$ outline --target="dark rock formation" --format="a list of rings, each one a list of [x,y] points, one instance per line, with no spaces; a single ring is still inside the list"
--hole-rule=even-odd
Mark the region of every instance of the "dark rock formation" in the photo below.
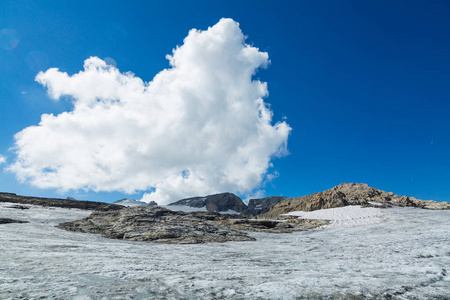
[[[243,212],[247,210],[247,207],[242,201],[239,197],[231,193],[223,193],[219,194],[216,194],[203,197],[194,197],[190,198],[182,199],[176,202],[169,204],[169,206],[186,206],[198,208],[206,207],[209,212],[225,212],[231,210],[238,212]]]
[[[23,210],[31,208],[29,206],[19,205],[12,205],[7,207],[8,208],[10,208]]]
[[[10,193],[0,193],[0,202],[6,202],[22,204],[27,204],[43,206],[50,207],[75,208],[87,210],[107,211],[110,210],[119,210],[123,208],[123,206],[105,203],[101,202],[85,201],[72,200],[51,198],[42,198],[36,197],[22,196]]]
[[[269,211],[271,207],[280,202],[288,198],[284,197],[276,196],[271,196],[273,197],[268,197],[260,199],[250,199],[248,204],[248,208],[247,209],[243,214],[248,215],[256,215],[263,214]]]
[[[367,206],[380,204],[384,206],[392,205],[397,206],[405,206],[418,207],[428,209],[450,209],[450,203],[446,202],[426,201],[417,199],[412,197],[395,195],[391,192],[387,192],[370,187],[366,184],[348,183],[343,183],[328,190],[305,196],[296,198],[288,198],[273,206],[264,216],[273,217],[293,211],[310,211],[322,209],[340,207],[348,205],[360,205]]]
[[[0,218],[0,224],[18,223],[29,223],[28,221],[16,220],[8,218]]]
[[[175,212],[161,207],[128,207],[118,211],[114,211],[96,212],[84,219],[72,222],[63,223],[57,226],[67,230],[79,232],[95,233],[100,234],[105,237],[137,241],[147,241],[163,243],[176,243],[185,244],[215,242],[240,241],[251,241],[255,239],[240,231],[235,230],[216,221],[220,214],[202,212],[194,213]]]

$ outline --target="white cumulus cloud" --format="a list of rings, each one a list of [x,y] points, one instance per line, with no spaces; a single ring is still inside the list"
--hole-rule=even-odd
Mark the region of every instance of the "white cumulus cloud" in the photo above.
[[[252,78],[258,68],[267,66],[269,62],[267,53],[247,44],[238,23],[230,19],[223,19],[214,26],[204,31],[192,29],[182,44],[167,56],[171,67],[162,71],[150,82],[145,82],[130,72],[122,73],[115,67],[96,57],[91,57],[85,61],[83,70],[72,76],[53,68],[37,75],[36,80],[47,88],[49,96],[56,100],[68,95],[73,102],[73,110],[56,115],[43,114],[38,125],[26,128],[15,135],[15,160],[8,168],[21,180],[41,188],[55,188],[66,190],[122,191],[128,193],[147,191],[142,200],[166,203],[184,197],[227,191],[243,194],[250,193],[259,187],[267,177],[272,157],[286,154],[287,139],[291,129],[285,121],[272,124],[272,112],[263,99],[268,95],[267,84]]]
[[[0,164],[2,164],[6,162],[6,158],[4,156],[0,155]]]

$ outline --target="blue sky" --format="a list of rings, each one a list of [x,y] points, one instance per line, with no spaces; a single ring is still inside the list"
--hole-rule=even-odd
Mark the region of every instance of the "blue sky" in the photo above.
[[[284,120],[292,128],[288,140],[288,156],[272,159],[273,169],[280,174],[270,182],[264,181],[262,188],[266,195],[300,196],[330,188],[343,182],[363,182],[377,188],[423,199],[450,201],[450,17],[449,1],[262,1],[94,1],[0,1],[0,33],[0,154],[7,159],[0,167],[5,168],[14,161],[14,135],[27,127],[39,124],[42,113],[58,115],[73,108],[72,102],[65,99],[54,101],[47,96],[47,89],[34,80],[38,72],[56,68],[71,75],[81,71],[85,60],[94,55],[102,59],[112,58],[121,72],[131,71],[144,81],[151,81],[158,72],[171,66],[165,56],[184,40],[191,28],[206,30],[223,18],[231,18],[239,23],[247,43],[269,54],[270,65],[256,73],[255,78],[267,83],[269,94],[264,100],[273,112],[272,124]],[[141,198],[145,190],[129,195],[120,192],[60,191],[55,188],[42,189],[18,181],[13,173],[2,170],[0,174],[0,191],[29,195],[111,201],[126,197]]]

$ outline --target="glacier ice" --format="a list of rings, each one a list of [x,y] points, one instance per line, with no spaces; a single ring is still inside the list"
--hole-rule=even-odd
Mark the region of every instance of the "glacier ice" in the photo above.
[[[52,298],[59,299],[260,299],[345,299],[351,296],[364,298],[421,299],[450,299],[450,211],[434,211],[411,208],[385,208],[376,223],[347,225],[286,234],[250,233],[257,238],[257,242],[230,242],[222,244],[173,245],[107,239],[98,235],[64,231],[54,226],[60,223],[86,217],[90,212],[74,209],[48,208],[34,206],[27,210],[8,209],[8,203],[0,203],[0,216],[27,221],[31,223],[0,225],[0,299]]]

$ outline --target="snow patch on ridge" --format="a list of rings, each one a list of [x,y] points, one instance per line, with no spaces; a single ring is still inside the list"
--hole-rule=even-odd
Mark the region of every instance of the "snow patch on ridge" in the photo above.
[[[364,208],[360,206],[346,206],[344,207],[334,208],[311,211],[296,211],[285,214],[289,216],[297,216],[303,219],[311,219],[332,220],[330,224],[323,226],[323,228],[327,228],[350,227],[362,225],[377,224],[383,222],[383,215],[387,212],[379,208]]]

